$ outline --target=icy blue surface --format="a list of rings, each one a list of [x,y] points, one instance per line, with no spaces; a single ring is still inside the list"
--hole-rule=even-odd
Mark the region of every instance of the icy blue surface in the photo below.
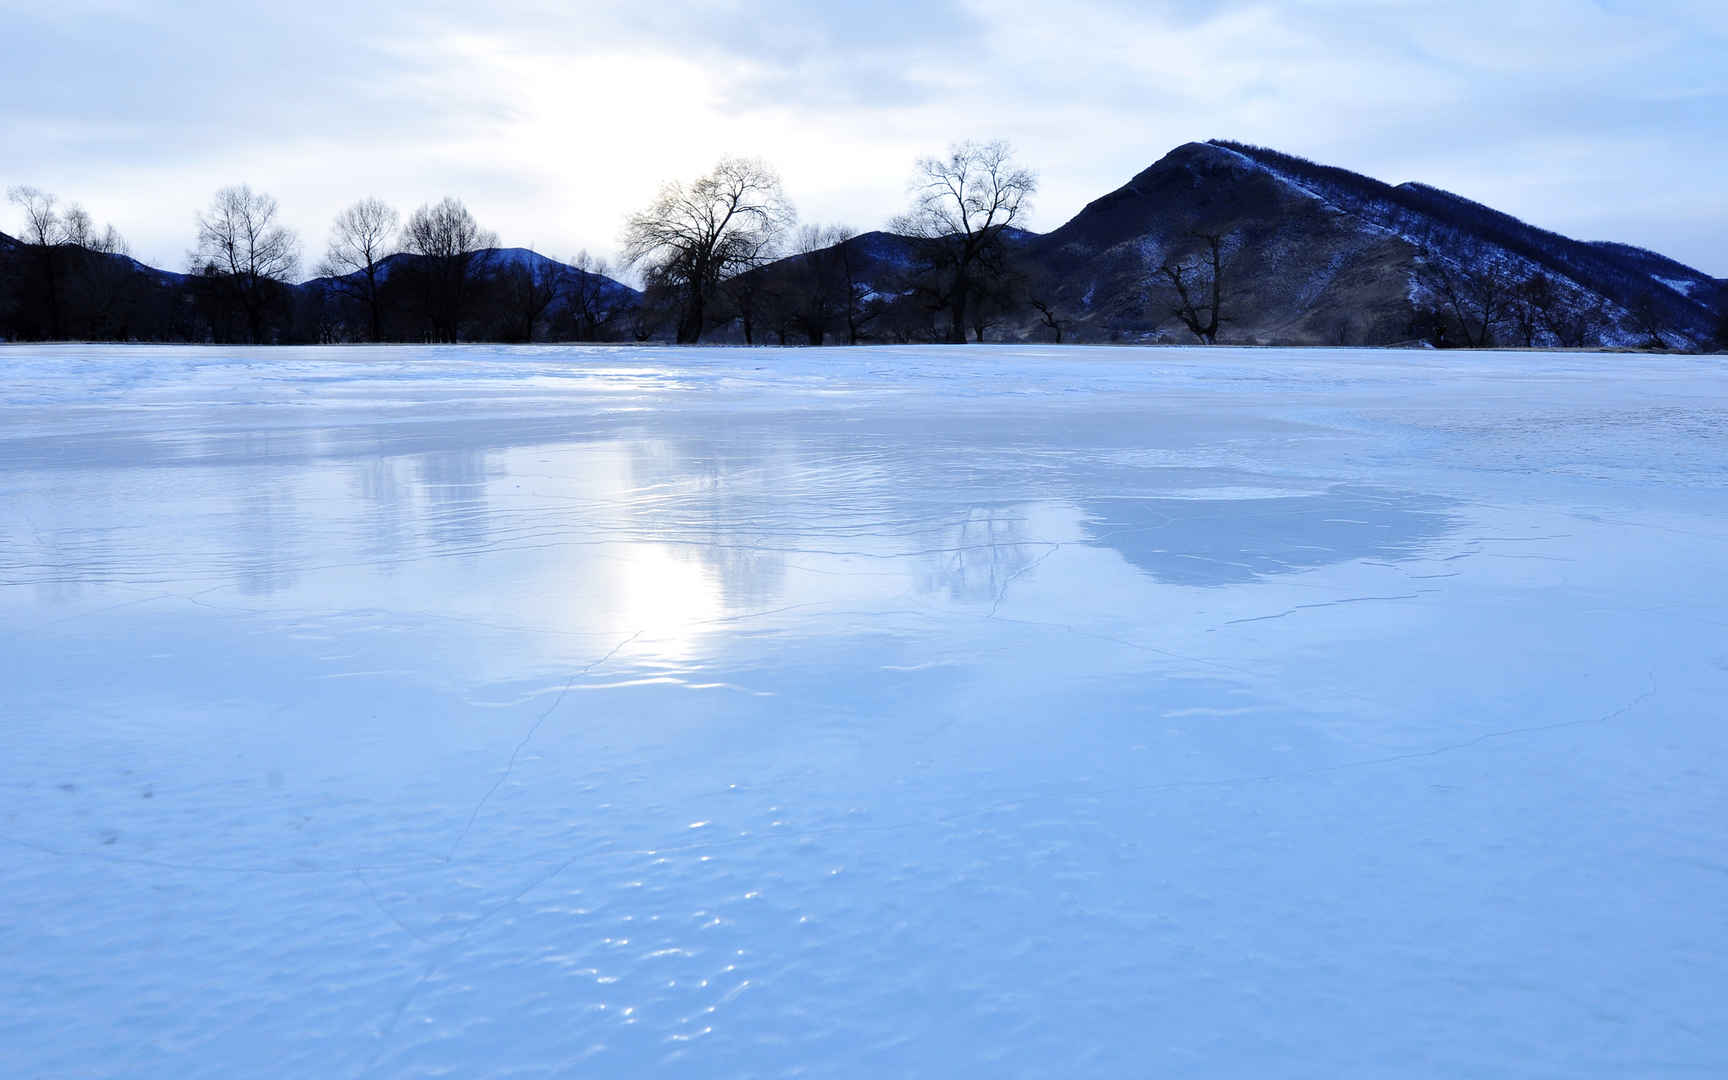
[[[1462,1077],[1728,1075],[1728,370],[1720,358],[1379,352],[1003,348],[822,350],[10,348],[0,358],[0,1072],[17,1077]]]

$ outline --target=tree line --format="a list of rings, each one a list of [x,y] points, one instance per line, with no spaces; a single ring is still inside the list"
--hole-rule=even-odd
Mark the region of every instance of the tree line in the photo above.
[[[606,340],[632,292],[610,283],[605,262],[579,253],[568,266],[548,259],[504,259],[495,234],[482,228],[459,198],[420,206],[404,221],[396,209],[375,198],[363,199],[336,215],[313,281],[296,285],[302,267],[301,242],[281,221],[277,200],[244,184],[221,189],[196,219],[195,245],[184,273],[159,272],[130,258],[126,243],[112,226],[97,231],[80,206],[59,207],[55,196],[27,186],[8,189],[9,200],[22,210],[25,226],[12,250],[0,249],[0,337],[25,340],[156,340],[231,343],[318,343],[364,341],[544,340],[549,333],[571,340]],[[558,327],[545,321],[555,299],[560,302]]]
[[[876,340],[966,340],[969,328],[978,339],[1000,316],[1011,276],[1005,241],[1024,219],[1037,184],[1033,172],[1014,165],[1006,143],[960,143],[945,157],[921,159],[910,208],[891,226],[909,247],[885,264],[866,251],[851,227],[800,223],[775,169],[761,160],[729,156],[695,181],[668,184],[624,225],[621,266],[580,253],[567,263],[498,248],[499,239],[455,196],[421,206],[407,216],[378,198],[364,198],[336,214],[311,280],[300,283],[303,247],[272,196],[243,184],[220,189],[197,217],[194,243],[183,274],[155,270],[132,259],[125,240],[111,225],[98,230],[85,210],[30,186],[12,187],[6,193],[25,221],[14,246],[0,248],[0,338],[20,340],[167,340],[245,343],[672,340],[691,344],[719,334],[752,342],[856,344]],[[614,271],[639,275],[640,290],[616,283]]]
[[[566,264],[500,245],[458,198],[448,197],[407,214],[376,198],[363,198],[336,215],[310,281],[300,283],[303,247],[271,196],[242,184],[219,190],[196,219],[195,242],[183,274],[163,273],[137,263],[112,225],[98,229],[86,211],[29,186],[8,189],[24,223],[16,245],[0,249],[0,339],[163,340],[250,343],[729,340],[773,344],[1018,340],[1064,341],[1072,331],[1073,298],[1058,298],[1059,283],[1029,251],[1024,224],[1038,179],[999,141],[962,143],[916,162],[907,207],[884,232],[862,234],[843,224],[801,224],[775,169],[757,158],[727,157],[693,181],[668,183],[623,225],[620,266],[580,253]],[[1634,298],[1619,319],[1578,289],[1539,271],[1522,272],[1493,252],[1461,260],[1425,253],[1408,337],[1442,347],[1593,344],[1629,318],[1651,347],[1667,347],[1670,334],[1658,303]],[[1242,315],[1232,272],[1244,239],[1233,226],[1196,223],[1147,257],[1136,286],[1148,326],[1171,326],[1193,343],[1216,344]],[[613,272],[637,275],[640,290],[618,284]]]

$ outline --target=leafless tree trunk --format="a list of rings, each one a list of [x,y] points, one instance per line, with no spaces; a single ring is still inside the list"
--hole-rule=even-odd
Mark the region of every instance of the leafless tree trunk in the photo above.
[[[289,282],[299,267],[297,241],[294,232],[276,223],[278,207],[275,199],[264,193],[255,193],[246,185],[237,185],[217,191],[208,211],[199,217],[197,260],[213,266],[246,315],[249,342],[257,343],[263,338],[263,316],[281,284]]]
[[[913,207],[892,224],[894,231],[920,240],[920,249],[939,282],[937,292],[949,315],[947,341],[963,344],[968,323],[968,305],[976,293],[974,278],[991,249],[1002,245],[1005,231],[1024,218],[1037,187],[1036,174],[1012,164],[1012,150],[1005,141],[984,143],[966,142],[951,147],[947,158],[920,158],[912,185]]]
[[[968,318],[976,342],[983,343],[987,332],[1011,316],[1017,306],[1019,296],[1025,289],[1018,270],[1003,245],[996,245],[987,251],[970,278],[970,296],[967,302]]]
[[[400,219],[396,209],[376,198],[368,197],[357,202],[338,214],[333,224],[326,255],[319,267],[319,274],[333,279],[338,288],[360,298],[367,306],[370,340],[376,342],[382,339],[382,315],[379,288],[381,284],[380,263],[395,251],[395,240]]]
[[[727,157],[708,174],[689,184],[674,183],[664,186],[653,205],[629,218],[622,241],[627,263],[645,265],[650,276],[681,299],[676,341],[683,344],[699,342],[720,284],[761,261],[796,217],[783,193],[778,173],[760,160]]]

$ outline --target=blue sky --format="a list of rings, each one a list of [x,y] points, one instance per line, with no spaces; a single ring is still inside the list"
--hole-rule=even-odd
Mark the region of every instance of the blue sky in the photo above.
[[[34,183],[118,226],[143,260],[177,268],[192,240],[194,215],[218,186],[243,181],[276,195],[313,264],[337,209],[366,194],[409,208],[455,193],[507,242],[565,257],[582,248],[609,254],[626,215],[649,200],[660,181],[698,174],[725,152],[761,155],[779,168],[804,220],[878,227],[901,208],[912,160],[962,137],[1007,137],[1042,179],[1031,225],[1048,230],[1182,142],[1218,136],[1260,143],[1394,181],[1424,180],[1570,235],[1649,246],[1721,276],[1728,266],[1728,2],[1668,0],[1639,3],[1330,0],[1213,3],[894,0],[879,3],[697,2],[601,5],[532,0],[350,5],[313,0],[271,5],[64,0],[48,5],[0,0],[5,37],[0,78],[0,185]],[[16,232],[13,207],[2,207],[0,229]]]

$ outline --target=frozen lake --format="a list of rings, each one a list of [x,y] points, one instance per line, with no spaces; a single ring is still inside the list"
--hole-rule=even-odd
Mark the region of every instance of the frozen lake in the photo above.
[[[1069,1077],[1558,1078],[1728,1075],[1728,365],[1719,357],[996,347],[821,350],[504,348],[246,349],[0,347],[0,1072],[17,1077]]]

